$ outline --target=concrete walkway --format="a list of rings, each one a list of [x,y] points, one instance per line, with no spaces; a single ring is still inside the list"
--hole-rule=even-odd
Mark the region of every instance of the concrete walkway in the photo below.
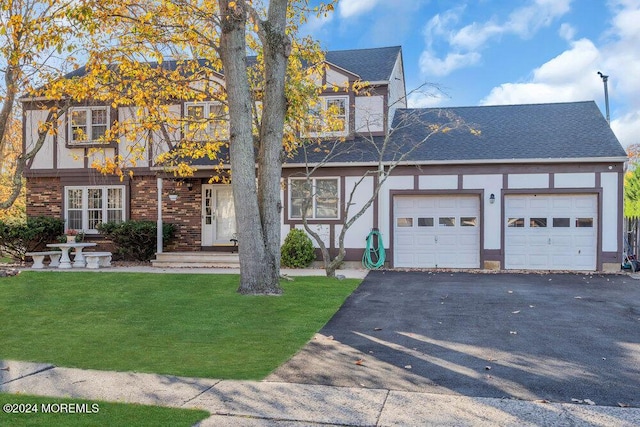
[[[0,361],[0,392],[56,397],[63,397],[186,408],[203,409],[212,413],[211,417],[201,422],[200,426],[285,426],[289,427],[318,425],[359,426],[415,426],[419,425],[452,426],[475,426],[480,425],[503,426],[640,426],[640,408],[625,408],[538,402],[397,391],[380,389],[351,388],[272,382],[259,382],[188,378],[128,372],[108,372],[57,367],[51,365],[11,361]],[[0,425],[3,418],[11,415],[0,414]]]
[[[156,267],[145,265],[136,266],[134,265],[126,266],[113,266],[108,268],[92,269],[82,268],[60,269],[54,268],[34,269],[27,267],[20,267],[19,270],[28,271],[39,271],[68,273],[79,272],[96,272],[94,273],[109,272],[150,273],[177,274],[240,274],[239,268],[193,268],[189,267],[179,268],[174,267],[170,268]],[[326,276],[325,269],[306,268],[308,269],[293,269],[281,268],[281,275],[286,277],[307,276]],[[364,269],[341,269],[336,271],[336,277],[360,279],[365,278],[369,271]]]

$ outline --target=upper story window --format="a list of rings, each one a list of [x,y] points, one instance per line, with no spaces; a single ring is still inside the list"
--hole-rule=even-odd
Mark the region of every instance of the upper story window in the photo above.
[[[309,117],[305,129],[305,136],[314,137],[347,136],[349,132],[349,111],[348,104],[349,100],[348,96],[328,96],[322,97],[319,104],[310,108],[309,113]]]
[[[308,200],[309,205],[305,215],[307,219],[339,219],[339,202],[340,198],[339,189],[339,182],[338,178],[312,178],[308,180],[304,178],[292,178],[290,181],[289,191],[290,201],[290,218],[302,218],[303,214],[303,208]]]
[[[69,122],[69,132],[70,144],[104,143],[103,139],[110,126],[109,120],[108,107],[76,107],[69,110],[70,119]]]
[[[187,103],[185,106],[185,139],[196,140],[214,139],[219,140],[228,140],[229,136],[229,125],[228,118],[223,105],[216,102],[200,102],[196,103]]]

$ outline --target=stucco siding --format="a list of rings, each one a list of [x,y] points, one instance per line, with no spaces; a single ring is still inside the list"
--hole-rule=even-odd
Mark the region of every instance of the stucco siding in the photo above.
[[[595,185],[595,173],[555,173],[554,176],[554,184],[555,188],[593,188]]]
[[[545,188],[549,188],[550,182],[549,174],[544,173],[542,174],[508,174],[508,188],[513,189],[524,189]]]
[[[355,132],[362,133],[380,132],[384,130],[384,96],[371,96],[365,97],[359,96],[355,98]]]
[[[618,222],[622,214],[618,209],[619,203],[618,173],[601,173],[602,197],[602,251],[618,251],[618,244],[620,237],[618,234]]]
[[[484,249],[488,250],[501,249],[501,225],[502,221],[501,206],[501,192],[503,181],[503,176],[498,174],[494,175],[467,175],[463,176],[463,189],[467,190],[474,189],[480,189],[484,190],[484,200],[480,200],[484,208],[484,222],[483,226],[484,234]],[[494,194],[494,202],[491,204],[491,194]]]
[[[436,189],[458,189],[458,175],[424,175],[419,177],[419,189],[431,190]]]

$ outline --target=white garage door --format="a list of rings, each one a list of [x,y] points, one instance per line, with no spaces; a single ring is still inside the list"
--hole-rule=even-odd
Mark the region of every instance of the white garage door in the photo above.
[[[439,268],[479,268],[480,240],[479,196],[395,196],[393,221],[394,231],[394,267]]]
[[[596,270],[597,224],[597,195],[515,195],[505,197],[505,269],[575,270]]]

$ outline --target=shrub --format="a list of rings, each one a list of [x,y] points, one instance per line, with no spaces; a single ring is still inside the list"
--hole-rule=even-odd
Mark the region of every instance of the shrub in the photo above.
[[[98,231],[110,239],[116,247],[116,254],[126,260],[149,261],[154,257],[157,247],[157,224],[153,221],[140,221],[133,220],[117,223],[111,222],[98,225]],[[163,223],[163,242],[166,244],[174,238],[176,230],[175,224]]]
[[[37,251],[45,249],[47,243],[52,243],[64,232],[64,221],[58,218],[41,216],[39,217],[30,217],[23,221],[0,221],[0,252],[8,256],[17,261],[24,261],[26,252]]]
[[[316,258],[315,251],[311,240],[303,230],[299,229],[292,229],[288,234],[281,249],[281,262],[285,267],[298,268],[304,268],[310,265]]]

